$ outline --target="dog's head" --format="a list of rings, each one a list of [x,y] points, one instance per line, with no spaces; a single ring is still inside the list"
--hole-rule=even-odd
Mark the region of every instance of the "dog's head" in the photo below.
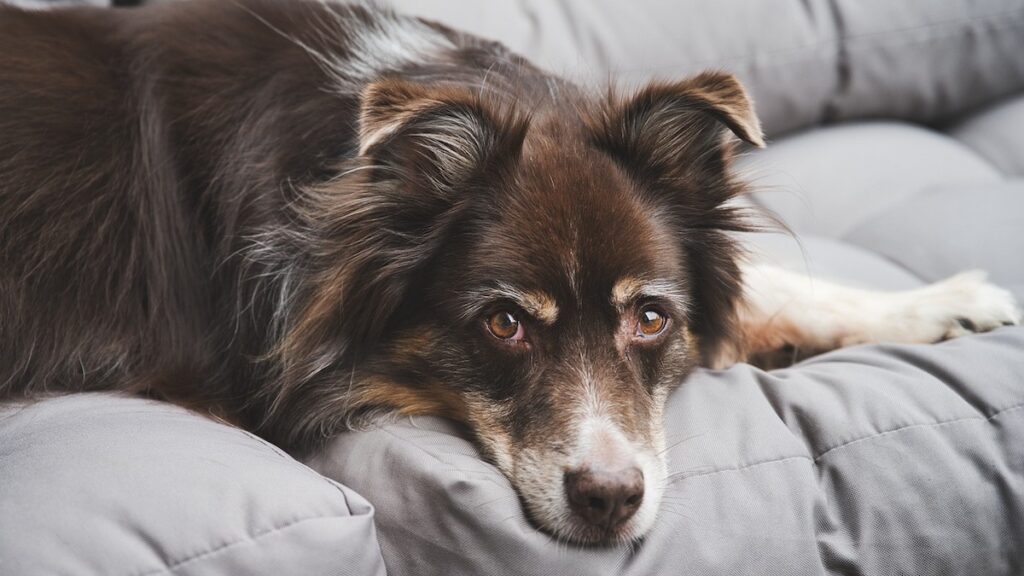
[[[736,247],[728,235],[744,226],[730,202],[742,188],[728,173],[732,135],[760,146],[760,129],[743,89],[731,76],[707,73],[683,82],[650,85],[631,96],[572,100],[527,118],[513,105],[490,102],[467,90],[384,80],[367,87],[362,100],[360,158],[339,179],[316,190],[320,249],[305,309],[286,335],[281,348],[287,371],[296,375],[291,422],[307,420],[312,429],[334,428],[323,420],[377,408],[448,416],[467,424],[483,454],[508,476],[535,523],[560,537],[585,544],[627,541],[642,536],[653,524],[666,478],[662,412],[668,392],[728,335],[734,304],[740,289]],[[339,349],[361,360],[353,366],[340,361]]]

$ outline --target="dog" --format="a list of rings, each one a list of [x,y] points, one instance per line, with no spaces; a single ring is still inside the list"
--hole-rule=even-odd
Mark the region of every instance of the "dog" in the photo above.
[[[788,349],[818,352],[862,342],[931,342],[1020,321],[1012,296],[972,273],[910,292],[877,293],[828,284],[746,261],[737,235],[757,227],[738,200],[749,188],[729,167],[738,145],[765,145],[750,99],[734,77],[714,70],[677,82],[655,82],[632,92],[587,90],[537,68],[498,44],[378,8],[312,0],[190,0],[129,10],[71,9],[32,12],[0,5],[0,397],[10,400],[67,392],[114,390],[157,397],[227,419],[301,457],[337,433],[392,415],[434,414],[464,423],[483,456],[509,478],[534,524],[560,539],[592,546],[636,541],[653,526],[666,480],[662,411],[669,393],[698,365],[718,367]]]

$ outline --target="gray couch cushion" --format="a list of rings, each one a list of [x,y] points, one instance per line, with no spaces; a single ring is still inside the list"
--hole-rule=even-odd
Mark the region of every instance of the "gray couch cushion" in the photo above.
[[[830,44],[837,38],[834,22],[828,17],[828,2],[789,0],[768,3],[739,0],[625,3],[613,0],[534,0],[482,3],[471,0],[391,0],[391,4],[405,12],[442,20],[456,27],[499,40],[548,69],[585,82],[604,82],[611,75],[622,83],[637,83],[653,77],[673,78],[719,66],[739,75],[754,93],[762,119],[769,134],[820,121],[822,111],[839,84],[838,50]]]
[[[26,576],[49,574],[156,575],[370,575],[384,572],[373,523],[373,508],[354,491],[320,476],[254,436],[166,404],[102,394],[88,394],[47,400],[31,406],[0,406],[0,574]]]
[[[666,415],[671,478],[660,520],[648,538],[636,548],[582,549],[561,544],[531,527],[506,479],[494,468],[482,462],[457,428],[440,419],[421,418],[339,438],[312,466],[358,490],[376,505],[382,549],[391,575],[528,574],[532,575],[773,574],[951,574],[1020,575],[1024,569],[1024,382],[1021,378],[1024,329],[1016,328],[931,346],[870,346],[837,351],[787,370],[765,373],[744,365],[724,372],[700,371],[672,395]]]
[[[988,0],[979,3],[967,0],[892,2],[877,1],[835,2],[843,39],[845,82],[831,104],[834,119],[850,119],[882,116],[922,122],[941,120],[1024,89],[1024,4],[1017,0]]]
[[[826,0],[781,0],[755,3],[748,0],[622,2],[618,0],[530,0],[484,3],[473,0],[388,0],[399,9],[431,18],[501,41],[540,64],[576,79],[604,82],[610,76],[626,82],[678,77],[707,68],[722,68],[738,74],[751,90],[768,134],[773,135],[827,121],[871,117],[897,118],[928,122],[941,121],[1024,88],[1024,5],[1018,0],[931,2],[834,2]]]
[[[982,110],[960,121],[949,130],[950,134],[963,142],[983,156],[1008,176],[1024,178],[1024,95],[1019,95],[990,108]]]
[[[991,280],[1015,292],[1017,298],[1024,303],[1024,179],[1013,182],[971,186],[937,187],[910,198],[863,223],[846,235],[847,240],[898,263],[921,278],[934,281],[969,268],[989,270]]]
[[[912,125],[892,122],[851,124],[817,129],[792,136],[740,158],[739,169],[755,186],[757,202],[773,210],[799,234],[811,233],[839,239],[862,223],[914,196],[940,185],[999,183],[1002,177],[999,171],[967,146],[942,134]]]
[[[923,283],[920,278],[905,268],[872,251],[844,242],[825,237],[807,234],[798,236],[780,233],[771,234],[758,233],[743,235],[741,239],[750,257],[758,262],[773,265],[821,279],[825,279],[849,286],[887,290],[903,290],[920,287]]]

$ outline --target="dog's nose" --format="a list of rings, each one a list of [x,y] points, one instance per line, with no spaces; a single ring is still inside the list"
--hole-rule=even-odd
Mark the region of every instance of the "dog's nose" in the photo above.
[[[632,517],[641,505],[644,494],[644,479],[642,471],[636,466],[613,471],[596,469],[584,469],[567,472],[565,476],[565,486],[570,507],[574,513],[591,525],[608,529],[612,529],[622,524]]]

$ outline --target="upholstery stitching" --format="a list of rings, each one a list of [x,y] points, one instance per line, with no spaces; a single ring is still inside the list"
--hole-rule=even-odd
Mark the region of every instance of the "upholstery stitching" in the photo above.
[[[845,442],[827,449],[813,459],[817,462],[828,454],[836,450],[861,442],[885,436],[905,430],[928,427],[937,427],[952,424],[970,421],[983,422],[989,422],[1001,415],[1014,411],[1024,409],[1024,403],[1020,403],[997,411],[985,417],[962,417],[938,422],[911,424]]]
[[[165,563],[165,567],[135,573],[134,576],[151,576],[159,574],[169,574],[186,564],[209,557],[241,544],[255,541],[293,527],[299,524],[313,520],[336,519],[343,517],[318,515],[293,520],[279,526],[274,527],[248,535],[244,538],[216,546],[208,550]]]
[[[813,465],[816,461],[809,456],[803,455],[793,455],[762,461],[726,468],[719,469],[703,472],[699,472],[688,475],[678,475],[674,477],[670,474],[669,484],[693,478],[712,475],[727,472],[733,472],[740,471],[764,465],[784,462],[794,460],[804,460],[809,462]]]
[[[712,475],[724,472],[740,471],[764,465],[794,460],[806,460],[816,466],[819,460],[827,454],[844,447],[857,443],[881,437],[905,430],[924,427],[934,427],[968,421],[987,422],[1007,413],[1019,410],[1024,410],[1024,402],[997,411],[986,417],[965,417],[930,423],[913,424],[900,427],[846,442],[828,449],[813,458],[808,456],[800,455],[789,456],[751,463],[742,465],[686,475],[679,475],[670,479],[670,484],[692,478]]]
[[[815,464],[827,454],[844,447],[861,442],[885,436],[905,430],[924,427],[935,427],[967,421],[987,422],[1007,413],[1019,410],[1024,410],[1024,403],[1019,403],[999,410],[985,417],[964,417],[937,422],[912,424],[903,426],[845,442],[827,449],[819,455],[814,457],[799,455],[788,456],[725,468],[685,475],[678,475],[671,479],[670,483],[678,482],[683,480],[726,472],[740,471],[763,465],[783,462],[793,460],[805,460]],[[435,454],[387,429],[382,430],[395,438],[411,445],[420,451],[426,454],[439,463],[450,467],[466,475],[479,473],[464,470],[456,467],[450,462],[443,461]],[[495,484],[489,477],[485,477]]]

